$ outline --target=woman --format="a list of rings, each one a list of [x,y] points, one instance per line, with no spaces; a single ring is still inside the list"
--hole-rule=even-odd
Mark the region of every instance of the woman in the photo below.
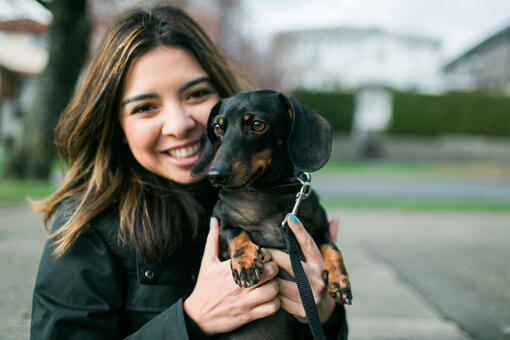
[[[50,237],[43,252],[34,290],[31,332],[32,339],[115,339],[129,336],[136,339],[174,338],[179,339],[198,338],[234,330],[253,320],[269,316],[282,307],[303,322],[303,313],[296,288],[275,278],[279,266],[290,268],[288,257],[278,252],[264,264],[264,272],[258,285],[250,289],[240,289],[232,280],[229,263],[218,261],[218,221],[209,217],[218,193],[202,178],[191,178],[189,171],[199,154],[199,138],[204,130],[210,108],[220,99],[246,88],[228,61],[196,23],[179,9],[166,6],[129,12],[115,23],[106,35],[95,55],[83,83],[60,118],[55,135],[57,150],[70,168],[59,190],[36,206],[46,224],[51,219]],[[339,338],[347,332],[343,307],[336,307],[320,282],[320,268],[307,266],[321,318],[327,331]],[[289,221],[299,239],[308,237],[302,225]]]

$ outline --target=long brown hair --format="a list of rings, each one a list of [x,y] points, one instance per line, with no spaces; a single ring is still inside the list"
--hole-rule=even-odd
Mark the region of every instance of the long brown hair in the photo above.
[[[131,10],[117,20],[105,35],[92,60],[83,82],[60,118],[55,131],[55,143],[59,157],[67,163],[68,171],[61,185],[50,197],[33,205],[35,210],[43,213],[43,220],[46,225],[64,201],[72,196],[76,202],[71,215],[65,224],[50,236],[56,243],[54,254],[60,256],[64,253],[92,219],[109,207],[117,208],[120,218],[119,239],[133,246],[149,258],[163,259],[176,251],[181,244],[187,225],[196,236],[203,210],[188,188],[172,182],[149,172],[136,162],[123,138],[118,115],[119,100],[123,80],[134,59],[161,45],[182,47],[191,52],[208,75],[220,97],[227,97],[247,88],[229,60],[214,44],[199,26],[183,10],[169,6],[159,6],[154,8]]]

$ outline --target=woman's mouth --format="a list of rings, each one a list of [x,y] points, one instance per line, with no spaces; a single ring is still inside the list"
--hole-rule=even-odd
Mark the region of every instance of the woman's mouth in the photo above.
[[[196,143],[181,148],[177,148],[171,149],[168,152],[169,155],[174,158],[178,159],[187,158],[195,155],[199,152],[200,148],[200,144],[201,143],[197,142]]]
[[[168,161],[176,166],[184,168],[189,168],[198,160],[200,148],[200,141],[192,144],[182,147],[173,148],[168,150],[163,153]]]

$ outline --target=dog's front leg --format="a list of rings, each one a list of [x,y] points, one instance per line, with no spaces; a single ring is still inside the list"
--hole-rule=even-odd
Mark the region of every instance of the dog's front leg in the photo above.
[[[229,228],[226,232],[226,239],[231,261],[231,267],[234,280],[240,287],[248,288],[258,283],[263,272],[264,262],[264,254],[259,246],[252,242],[248,233],[244,230],[240,228]]]
[[[352,298],[351,287],[348,274],[344,263],[342,254],[332,242],[331,242],[320,245],[320,251],[324,260],[324,267],[323,274],[324,280],[327,285],[328,292],[338,303],[342,303],[350,305],[352,302]]]

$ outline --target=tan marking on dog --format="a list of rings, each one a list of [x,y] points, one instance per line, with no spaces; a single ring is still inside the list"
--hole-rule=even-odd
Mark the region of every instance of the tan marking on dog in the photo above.
[[[283,142],[282,138],[281,140],[280,138],[277,143],[278,146],[281,146]]]
[[[224,125],[224,119],[222,118],[221,117],[218,121],[219,125]]]
[[[249,165],[244,162],[240,161],[234,161],[232,164],[231,169],[231,173],[232,183],[230,183],[234,186],[238,186],[242,185],[248,181],[250,177],[251,174]]]
[[[239,235],[234,238],[228,246],[231,262],[231,269],[237,271],[237,275],[241,275],[241,272],[247,272],[245,270],[259,268],[261,272],[263,269],[263,263],[258,250],[258,246],[252,242],[247,232],[242,230]],[[258,278],[254,272],[250,278],[249,276],[247,280],[252,279],[256,284],[259,280],[259,276]],[[247,282],[240,281],[243,287],[247,287]]]
[[[322,255],[324,262],[324,268],[322,268],[328,272],[328,291],[331,293],[335,293],[345,288],[350,288],[350,283],[348,274],[344,263],[342,254],[338,251],[334,249],[331,245],[327,244],[320,245],[320,251]],[[344,296],[341,298],[345,298]]]
[[[293,112],[289,107],[288,112],[289,116],[292,121],[293,118]]]
[[[264,172],[268,165],[271,163],[272,159],[272,151],[271,149],[267,149],[260,152],[258,153],[253,155],[251,161],[252,165],[251,166],[251,173],[254,173],[258,168],[262,167],[262,171]]]
[[[271,157],[272,153],[271,149],[266,149],[261,152],[256,154],[251,157],[251,161],[249,163],[241,161],[236,161],[232,163],[231,170],[231,177],[232,179],[230,184],[233,186],[239,186],[243,185],[250,180],[257,170],[257,169],[262,168],[263,173],[267,167],[271,162]]]
[[[246,115],[242,118],[246,121],[250,120],[251,119],[251,115],[248,114]]]

